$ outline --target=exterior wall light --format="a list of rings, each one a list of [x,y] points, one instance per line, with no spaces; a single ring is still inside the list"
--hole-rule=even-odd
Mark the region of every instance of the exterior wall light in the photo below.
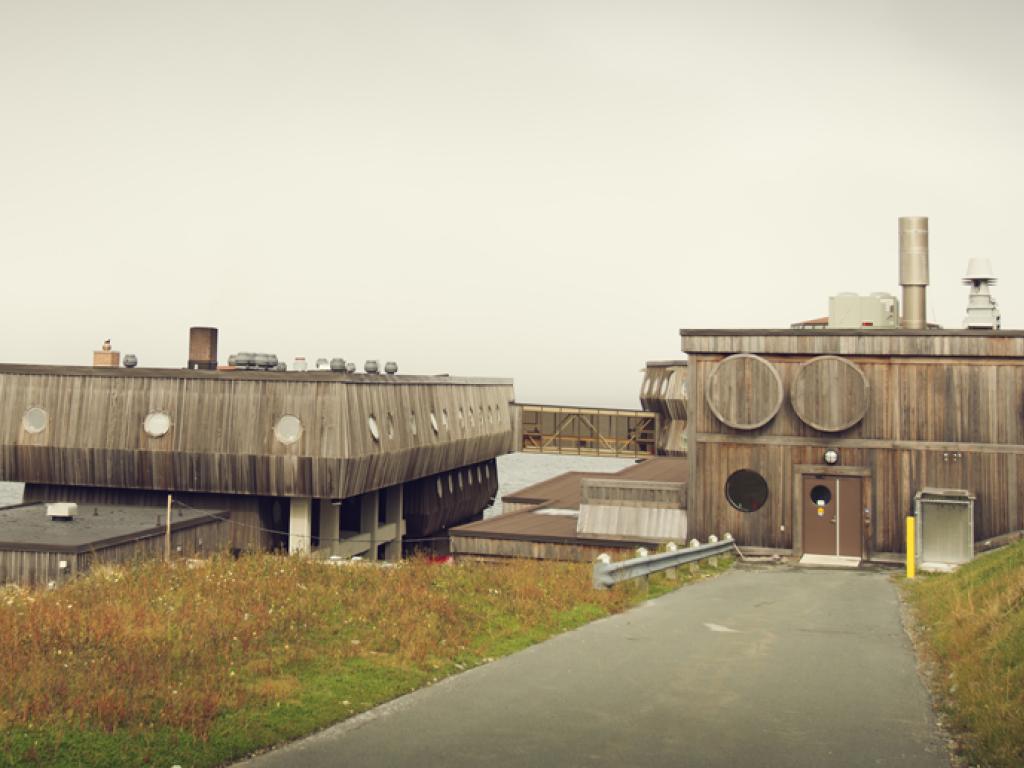
[[[824,454],[824,459],[825,463],[829,465],[833,465],[837,463],[839,458],[838,452],[834,449],[827,449]]]

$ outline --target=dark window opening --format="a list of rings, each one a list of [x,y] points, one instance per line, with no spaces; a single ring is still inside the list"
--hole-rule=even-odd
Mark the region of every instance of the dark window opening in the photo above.
[[[832,494],[829,488],[823,485],[815,485],[811,490],[810,497],[816,506],[825,506],[832,500]]]
[[[768,496],[768,487],[764,477],[752,470],[744,469],[733,473],[727,480],[725,490],[726,497],[731,506],[743,512],[754,512],[763,506]]]

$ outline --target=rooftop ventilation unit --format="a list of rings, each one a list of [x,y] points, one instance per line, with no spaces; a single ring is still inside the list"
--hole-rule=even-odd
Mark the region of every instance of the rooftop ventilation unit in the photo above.
[[[997,282],[991,266],[990,260],[986,258],[970,258],[967,273],[962,282],[966,285],[971,285],[966,316],[964,320],[964,327],[970,329],[999,329],[1001,325],[1001,317],[997,304],[990,294],[989,288]]]
[[[974,531],[973,524],[975,495],[964,489],[946,489],[924,488],[915,495],[916,537],[916,555],[918,567],[925,571],[932,570],[947,571],[974,558]]]
[[[884,328],[894,328],[899,326],[899,300],[891,294],[875,292],[867,296],[850,293],[842,293],[829,297],[829,307],[828,328],[861,328],[865,327]]]
[[[77,503],[62,502],[60,503],[50,503],[46,504],[46,514],[49,519],[55,521],[72,521],[77,513]]]

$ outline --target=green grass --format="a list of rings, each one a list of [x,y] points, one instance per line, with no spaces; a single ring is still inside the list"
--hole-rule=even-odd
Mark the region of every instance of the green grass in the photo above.
[[[0,589],[0,765],[21,766],[216,766],[306,734],[441,679],[633,605],[730,566],[727,558],[692,575],[684,568],[675,582],[662,575],[602,592],[592,590],[590,565],[527,561],[439,566],[415,559],[395,568],[325,566],[307,559],[254,554],[237,560],[221,556],[196,569],[154,562],[97,572],[52,592]]]
[[[1013,545],[980,557],[952,574],[924,575],[904,587],[918,622],[918,635],[935,666],[934,685],[949,724],[963,747],[964,756],[973,765],[1014,768],[1024,765],[1024,540]]]

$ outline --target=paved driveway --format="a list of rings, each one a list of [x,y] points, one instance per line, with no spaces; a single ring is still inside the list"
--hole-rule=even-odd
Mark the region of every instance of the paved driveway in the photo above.
[[[924,689],[916,673],[913,652],[901,625],[895,587],[882,573],[740,567],[712,580],[692,585],[629,612],[590,625],[404,697],[309,738],[244,763],[250,768],[281,766],[486,766],[852,766],[949,767]]]

